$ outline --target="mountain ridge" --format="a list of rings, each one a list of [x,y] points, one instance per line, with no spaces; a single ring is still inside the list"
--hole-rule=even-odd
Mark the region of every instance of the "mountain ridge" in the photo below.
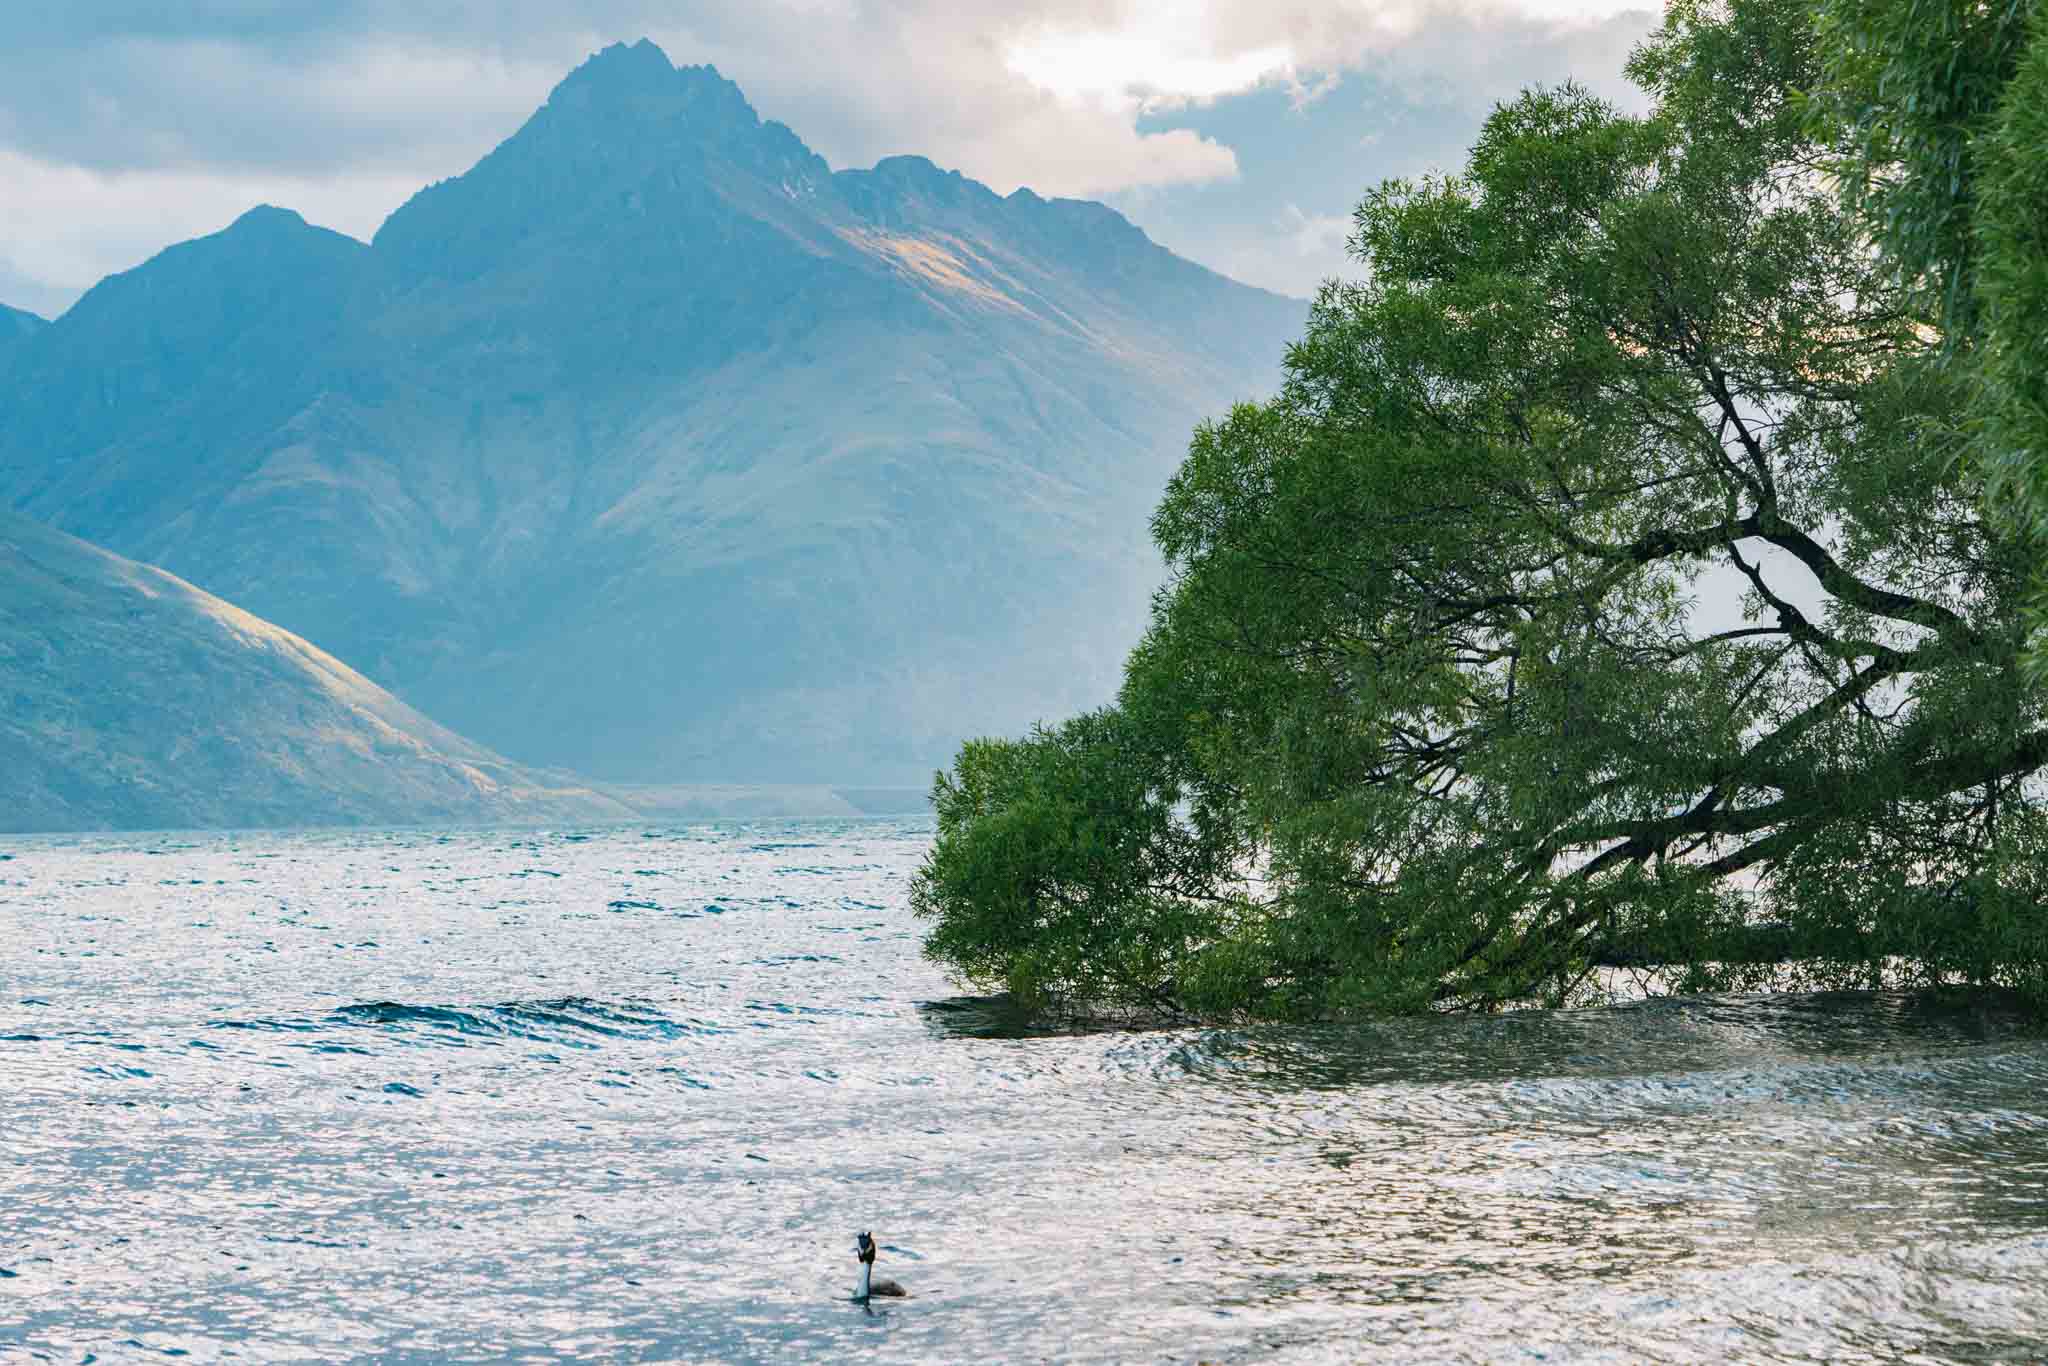
[[[630,818],[633,809],[610,796],[534,774],[437,725],[320,649],[155,567],[138,564],[14,514],[0,513],[0,688],[13,700],[0,718],[0,827],[12,831],[347,824],[588,822]]]

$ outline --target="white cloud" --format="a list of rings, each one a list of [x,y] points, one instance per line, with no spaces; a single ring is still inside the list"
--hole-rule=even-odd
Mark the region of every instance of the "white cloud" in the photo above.
[[[1146,95],[1199,99],[1248,90],[1270,76],[1292,70],[1292,51],[1279,44],[1227,55],[1188,46],[1188,39],[1199,36],[1182,29],[1146,27],[1130,31],[1044,29],[1010,46],[1004,55],[1007,70],[1064,100],[1089,103],[1125,115],[1144,107]]]
[[[1283,208],[1274,225],[1278,233],[1289,242],[1297,256],[1324,259],[1343,248],[1351,229],[1352,219],[1346,214],[1307,214],[1296,204],[1289,202]]]
[[[1246,91],[1268,80],[1285,82],[1303,103],[1329,91],[1336,73],[1424,37],[1433,28],[1471,29],[1591,26],[1620,14],[1645,10],[1647,0],[1277,0],[1143,0],[1078,17],[1047,16],[1020,30],[1003,52],[1007,68],[1047,91],[1127,113],[1168,100],[1201,100]]]

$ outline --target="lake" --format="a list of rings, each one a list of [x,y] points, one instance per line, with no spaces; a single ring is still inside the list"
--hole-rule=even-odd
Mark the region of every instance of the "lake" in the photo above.
[[[1717,999],[1369,1025],[1028,1035],[924,961],[906,890],[932,831],[917,820],[534,832],[235,834],[48,837],[0,842],[0,1360],[978,1360],[1251,1361],[2028,1360],[2048,1356],[2048,1035],[2002,1004],[1883,994]],[[859,1229],[913,1298],[852,1304]]]

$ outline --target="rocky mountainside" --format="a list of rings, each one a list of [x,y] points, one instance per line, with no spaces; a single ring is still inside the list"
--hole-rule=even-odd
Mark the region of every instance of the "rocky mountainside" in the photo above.
[[[337,660],[298,638],[160,570],[124,559],[18,516],[0,515],[0,831],[285,825],[509,823],[616,820],[633,814],[617,800],[526,771],[432,723]]]
[[[465,174],[420,191],[365,246],[268,207],[101,284],[0,366],[0,504],[170,570],[321,645],[446,724],[520,759],[631,781],[922,782],[962,735],[1005,731],[1107,696],[1156,574],[1143,523],[1195,422],[1270,387],[1305,305],[1238,285],[1172,255],[1104,206],[992,191],[913,156],[837,173],[710,68],[677,68],[647,42],[607,49],[570,75],[520,130]]]

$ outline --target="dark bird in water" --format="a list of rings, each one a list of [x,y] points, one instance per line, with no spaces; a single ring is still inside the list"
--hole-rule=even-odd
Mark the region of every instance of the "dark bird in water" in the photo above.
[[[871,1296],[892,1297],[907,1297],[908,1292],[895,1280],[872,1280],[872,1268],[879,1248],[868,1231],[862,1231],[856,1236],[856,1252],[860,1265],[860,1280],[855,1299],[866,1302]]]

